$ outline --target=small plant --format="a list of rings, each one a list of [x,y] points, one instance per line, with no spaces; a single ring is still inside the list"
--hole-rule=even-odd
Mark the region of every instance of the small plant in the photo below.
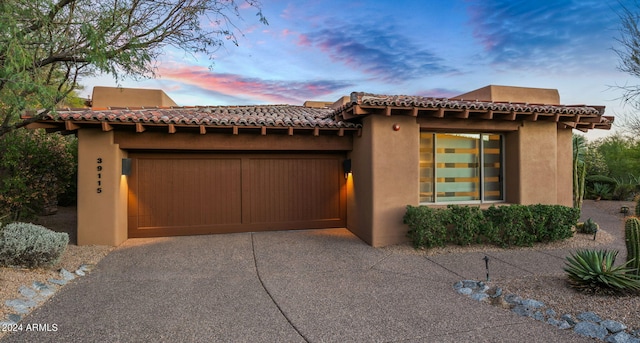
[[[604,199],[608,199],[611,195],[613,188],[608,184],[597,182],[593,184],[593,188],[592,192],[593,196],[596,200]]]
[[[564,269],[568,277],[568,282],[571,287],[579,291],[590,293],[597,293],[614,294],[632,291],[640,291],[640,277],[629,273],[630,270],[628,262],[619,266],[614,266],[618,251],[617,250],[578,250],[570,256],[566,257],[567,261]]]
[[[585,234],[595,234],[598,230],[599,229],[599,225],[590,218],[589,218],[580,226],[578,226],[578,232]]]
[[[630,273],[640,277],[640,220],[635,217],[631,217],[626,220],[625,225],[625,240],[627,251],[627,263],[630,269]]]
[[[0,266],[17,266],[31,268],[51,266],[58,263],[67,246],[69,239],[68,234],[55,232],[38,225],[23,223],[11,223],[0,229]]]

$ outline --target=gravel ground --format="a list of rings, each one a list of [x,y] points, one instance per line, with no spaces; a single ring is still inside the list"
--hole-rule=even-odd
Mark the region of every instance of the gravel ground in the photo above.
[[[60,262],[56,265],[49,268],[28,269],[14,268],[4,268],[0,267],[0,321],[4,321],[9,313],[11,313],[5,303],[6,300],[21,298],[18,292],[19,287],[23,285],[30,286],[34,281],[45,282],[50,278],[59,278],[59,271],[61,267],[73,272],[82,264],[96,264],[111,251],[114,247],[104,246],[79,246],[75,245],[76,239],[76,207],[60,207],[57,214],[38,218],[32,222],[45,226],[55,231],[62,232],[66,232],[70,234],[70,240],[74,244],[69,244]],[[3,334],[0,330],[0,338]]]
[[[523,297],[536,299],[545,303],[559,313],[569,313],[576,314],[585,311],[592,311],[604,318],[621,321],[631,328],[640,330],[640,296],[610,296],[581,294],[568,287],[564,274],[549,274],[511,279],[493,280],[493,284],[502,287],[506,293],[515,293]],[[76,269],[82,264],[96,264],[114,248],[105,246],[75,246],[75,207],[60,208],[56,215],[39,218],[36,222],[56,231],[68,232],[72,241],[59,264],[50,268],[32,270],[8,268],[0,268],[0,322],[9,313],[4,301],[19,297],[18,288],[22,285],[31,285],[33,281],[43,282],[50,278],[58,278],[58,269],[63,268],[72,271]],[[517,248],[522,250],[531,249],[551,249],[587,247],[592,248],[612,248],[620,251],[618,259],[623,262],[626,252],[624,244],[623,217],[619,212],[621,206],[626,205],[633,211],[635,204],[631,202],[599,201],[601,202],[585,201],[581,220],[591,218],[599,224],[601,229],[595,242],[590,235],[577,235],[569,240],[536,246],[532,248]],[[406,253],[432,255],[475,251],[502,250],[496,247],[478,246],[463,247],[451,246],[423,251],[415,250],[407,244],[384,248],[394,250],[399,249]]]

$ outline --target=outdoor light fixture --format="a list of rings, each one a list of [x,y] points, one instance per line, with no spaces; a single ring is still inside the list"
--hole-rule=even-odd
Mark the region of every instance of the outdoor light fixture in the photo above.
[[[345,176],[345,179],[347,179],[349,175],[350,174],[352,173],[351,160],[352,159],[345,159],[343,162],[343,168]]]
[[[123,158],[122,161],[122,175],[125,176],[129,176],[131,173],[131,169],[132,159],[130,158]]]

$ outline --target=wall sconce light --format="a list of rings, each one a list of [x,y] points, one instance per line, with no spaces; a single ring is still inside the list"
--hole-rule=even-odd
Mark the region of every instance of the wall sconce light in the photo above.
[[[345,179],[347,179],[350,173],[351,175],[352,171],[352,168],[351,159],[345,159],[343,162],[343,168],[345,176]]]
[[[122,175],[124,176],[128,176],[131,174],[131,170],[132,160],[131,158],[123,158],[122,161]]]

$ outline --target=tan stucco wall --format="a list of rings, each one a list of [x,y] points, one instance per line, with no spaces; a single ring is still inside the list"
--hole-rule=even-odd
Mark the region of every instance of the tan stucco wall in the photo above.
[[[118,145],[113,143],[113,131],[103,132],[98,129],[83,129],[78,131],[78,217],[77,229],[78,237],[78,245],[107,245],[116,246],[127,240],[127,191],[126,176],[122,176],[122,158],[126,157],[126,152],[119,149]],[[97,163],[100,158],[102,163]],[[102,170],[98,170],[100,165]]]
[[[408,204],[417,205],[419,201],[419,135],[420,129],[415,117],[395,116],[391,117],[379,116],[369,116],[364,119],[362,136],[354,139],[354,148],[352,155],[354,188],[348,211],[348,226],[353,232],[374,247],[394,244],[406,241],[407,226],[401,222]],[[393,131],[393,124],[401,126],[399,131]],[[359,219],[354,223],[354,214]]]
[[[558,141],[557,124],[554,122],[524,122],[519,131],[519,155],[520,183],[519,181],[520,204],[557,204],[558,198],[558,148]]]
[[[92,108],[120,107],[161,107],[178,106],[164,91],[156,89],[124,88],[97,86],[93,88],[92,97]]]
[[[496,85],[491,85],[466,93],[453,97],[457,99],[500,102],[513,102],[539,104],[560,104],[560,98],[558,90],[554,89],[535,88],[525,87],[502,86]]]

